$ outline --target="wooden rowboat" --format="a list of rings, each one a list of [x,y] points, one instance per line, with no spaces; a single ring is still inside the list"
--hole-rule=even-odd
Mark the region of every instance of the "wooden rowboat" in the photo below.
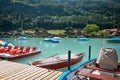
[[[68,55],[67,54],[61,55],[57,55],[56,57],[56,54],[49,57],[45,58],[44,58],[31,62],[29,62],[29,64],[34,66],[46,68],[51,69],[56,69],[63,68],[68,66]],[[72,53],[74,54],[71,54],[71,60],[70,61],[71,65],[73,65],[81,61],[82,61],[84,54],[85,53],[80,53],[76,54]]]
[[[0,57],[1,59],[10,60],[14,60],[23,58],[34,55],[42,53],[41,52],[41,50],[36,50],[36,47],[33,47],[31,50],[29,46],[25,49],[24,50],[24,46],[20,46],[18,49],[18,46],[15,46],[15,47],[11,49],[11,47],[3,48],[2,46],[0,49]]]
[[[120,63],[117,61],[118,59],[115,49],[109,48],[102,48],[100,52],[99,57],[96,59],[92,59],[85,62],[81,63],[74,67],[72,69],[65,72],[64,73],[58,80],[120,80]]]

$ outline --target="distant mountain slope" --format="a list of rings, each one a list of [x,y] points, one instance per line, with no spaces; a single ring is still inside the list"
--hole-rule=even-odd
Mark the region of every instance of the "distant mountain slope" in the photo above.
[[[28,29],[26,28],[32,29],[36,27],[40,27],[48,29],[62,29],[71,26],[74,28],[81,28],[85,27],[86,24],[95,24],[99,25],[101,29],[108,28],[119,27],[120,25],[120,5],[120,1],[118,0],[0,0],[0,30],[3,31],[7,31],[14,30],[19,28]]]

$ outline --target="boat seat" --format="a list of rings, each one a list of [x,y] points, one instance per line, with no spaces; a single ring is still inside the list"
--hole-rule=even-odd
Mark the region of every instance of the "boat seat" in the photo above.
[[[12,49],[8,52],[12,55],[15,55],[15,52],[18,50],[16,49]]]
[[[38,48],[34,47],[33,46],[32,51],[36,51],[36,49]]]
[[[15,46],[14,49],[18,49],[18,46]]]
[[[18,46],[15,46],[13,50],[12,48],[9,52],[11,55],[15,55],[15,53],[18,49]]]
[[[106,72],[112,73],[116,73],[120,74],[120,72],[118,71],[113,70],[109,70],[97,67],[93,66],[85,66],[86,68],[93,69]]]
[[[0,49],[0,53],[2,53],[4,49],[4,47],[1,47]]]
[[[22,52],[25,54],[29,52],[30,51],[30,47],[29,46]]]
[[[24,49],[24,46],[20,46],[20,50],[19,48],[15,53],[15,55],[20,55],[18,54],[22,53],[23,49]]]
[[[120,80],[118,78],[114,78],[102,75],[92,74],[93,73],[83,72],[80,71],[76,74],[79,75],[89,77],[96,80]]]
[[[6,48],[4,48],[2,53],[6,53],[13,48],[11,47],[13,46],[9,46]]]

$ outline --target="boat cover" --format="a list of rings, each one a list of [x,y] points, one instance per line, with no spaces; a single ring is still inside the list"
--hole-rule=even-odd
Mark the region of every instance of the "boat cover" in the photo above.
[[[117,69],[118,62],[118,58],[116,50],[112,48],[101,48],[99,55],[97,59],[96,63],[100,65],[100,67],[106,69],[113,70]]]

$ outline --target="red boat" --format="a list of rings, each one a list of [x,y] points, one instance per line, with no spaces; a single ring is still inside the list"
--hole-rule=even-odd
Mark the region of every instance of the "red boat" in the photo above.
[[[40,54],[41,52],[41,50],[36,50],[36,47],[34,47],[30,49],[29,45],[25,50],[24,47],[25,46],[19,46],[21,47],[16,46],[13,48],[10,46],[9,46],[6,48],[1,47],[0,50],[0,57],[1,59],[10,60],[14,60],[26,57],[31,56],[36,54]]]
[[[53,55],[49,57],[40,59],[29,63],[29,64],[34,66],[46,68],[51,69],[56,69],[63,68],[68,66],[68,55],[66,54],[57,56],[55,55],[57,54]],[[75,54],[74,53],[72,54],[71,55],[70,65],[73,65],[81,61],[82,61],[84,54],[85,53],[81,53]]]

